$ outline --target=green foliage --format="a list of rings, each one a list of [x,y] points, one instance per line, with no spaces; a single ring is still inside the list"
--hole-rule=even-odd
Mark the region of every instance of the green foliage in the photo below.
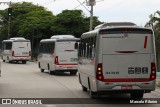
[[[56,34],[71,34],[77,37],[80,37],[82,33],[83,33],[89,30],[89,17],[87,17],[83,16],[83,14],[81,10],[65,10],[63,11],[61,12],[63,13],[58,14],[55,19],[54,22],[53,26],[51,28],[55,35]],[[92,18],[94,19],[94,26],[96,26],[101,23],[100,20],[99,22],[97,17]]]
[[[58,14],[54,21],[54,23],[52,27],[51,28],[55,35],[56,34],[72,34],[76,36],[76,35],[80,35],[82,33],[80,32],[81,28],[79,27],[83,26],[83,20],[82,11],[80,10],[64,10],[62,13]]]
[[[33,28],[36,31],[34,35],[36,39],[37,38],[40,39],[49,37],[52,33],[53,32],[49,30],[51,26],[51,22],[52,24],[55,16],[51,13],[52,12],[46,10],[44,7],[40,6],[33,5],[32,3],[23,2],[21,3],[17,3],[12,5],[13,13],[13,15],[11,21],[11,37],[20,36],[25,37],[29,39],[31,39],[31,37],[33,34]],[[9,19],[8,18],[5,14],[7,12],[5,9],[4,11],[0,11],[0,14],[4,15],[5,19]],[[6,31],[7,27],[3,27],[1,31],[1,34],[4,34],[3,31]],[[7,22],[5,26],[8,26]],[[7,36],[6,34],[6,38],[7,40]]]
[[[157,57],[158,69],[160,72],[160,65],[159,67],[160,63],[160,59],[159,61],[160,57],[160,11],[155,12],[153,15],[151,13],[150,17],[150,21],[149,22],[153,24],[153,28],[155,35],[156,40],[155,38],[156,41],[156,47]]]

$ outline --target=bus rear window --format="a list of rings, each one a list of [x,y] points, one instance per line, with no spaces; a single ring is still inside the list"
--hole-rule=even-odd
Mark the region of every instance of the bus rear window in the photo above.
[[[75,50],[74,47],[75,41],[67,41],[63,42],[57,42],[57,51],[61,52],[60,51],[62,52],[63,51],[74,51]]]
[[[14,42],[14,48],[29,48],[29,42]]]
[[[131,28],[133,29],[116,29],[102,30],[101,33],[102,41],[103,53],[108,54],[113,54],[130,53],[153,53],[153,35],[151,30],[145,29],[135,29]]]
[[[152,30],[148,29],[134,28],[112,28],[114,29],[110,29],[100,30],[100,34],[114,34],[127,33],[141,34],[153,34]]]
[[[6,42],[5,45],[5,49],[7,50],[11,50],[12,46],[12,42]]]

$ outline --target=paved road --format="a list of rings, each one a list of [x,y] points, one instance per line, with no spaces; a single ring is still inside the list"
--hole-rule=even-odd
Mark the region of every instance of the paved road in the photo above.
[[[85,92],[82,91],[80,85],[78,81],[78,77],[76,76],[70,76],[69,74],[65,73],[58,73],[55,75],[49,75],[47,71],[43,72],[42,74],[38,68],[37,63],[33,62],[28,62],[27,64],[13,63],[2,63],[2,77],[0,77],[0,98],[89,98],[89,93]],[[145,94],[144,98],[160,98],[160,93],[159,89],[155,89],[157,90],[149,94]],[[106,107],[106,104],[77,104],[76,107],[78,106],[83,107]],[[63,107],[63,106],[67,107],[71,107],[71,106],[75,107],[75,105],[69,105],[71,104],[66,105],[62,104],[55,104],[53,105],[42,105],[40,106],[51,107]],[[129,95],[121,95],[117,96],[112,96],[113,98],[124,97],[129,97]],[[110,104],[110,106],[117,106],[117,104]],[[157,106],[159,105],[153,104],[152,106]],[[27,107],[30,105],[25,105],[25,107]],[[150,106],[152,105],[144,105],[146,106]],[[11,106],[14,107],[14,105]]]

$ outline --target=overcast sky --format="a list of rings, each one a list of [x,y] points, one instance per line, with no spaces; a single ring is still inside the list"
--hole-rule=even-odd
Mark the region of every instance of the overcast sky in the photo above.
[[[144,26],[145,24],[149,19],[149,15],[152,14],[158,10],[160,10],[160,0],[95,0],[97,1],[95,6],[94,7],[94,16],[96,16],[98,17],[100,21],[109,22],[123,21],[128,22],[133,22],[137,24],[137,25]],[[24,1],[28,2],[32,2],[35,4],[41,5],[45,7],[47,8],[45,9],[52,11],[55,15],[60,13],[63,11],[61,10],[70,9],[68,10],[75,9],[82,9],[84,13],[84,15],[89,16],[90,14],[88,10],[90,10],[90,7],[86,7],[88,8],[86,9],[82,6],[77,7],[79,4],[78,0],[0,0],[0,2],[6,2],[10,1],[15,2],[20,2]],[[0,10],[7,8],[7,5],[0,4]],[[79,0],[80,2],[84,2],[86,0]],[[84,5],[86,5],[85,2]]]

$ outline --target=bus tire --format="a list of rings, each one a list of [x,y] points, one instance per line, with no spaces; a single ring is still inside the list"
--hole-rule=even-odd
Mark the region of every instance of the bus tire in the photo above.
[[[5,62],[5,60],[2,61]]]
[[[82,85],[82,90],[86,92],[87,90],[87,88],[86,87]]]
[[[144,94],[143,92],[135,92],[131,93],[131,99],[142,99]]]
[[[44,69],[41,69],[41,72],[44,72]]]
[[[50,75],[52,75],[52,70],[51,72],[50,67],[48,63],[48,70]]]
[[[26,64],[26,61],[22,61],[22,64]]]
[[[98,96],[96,92],[93,92],[90,88],[89,90],[90,98],[94,99],[97,98],[98,98]]]
[[[38,66],[40,68],[41,68],[40,63],[39,61]]]
[[[56,71],[52,71],[52,74],[55,75],[56,73]]]
[[[52,75],[53,72],[50,70],[48,70],[50,75]]]
[[[97,98],[97,93],[92,91],[91,88],[89,77],[88,78],[88,82],[89,92],[90,98],[95,99],[93,98]]]
[[[76,75],[77,74],[77,70],[73,71],[70,71],[70,75]]]

